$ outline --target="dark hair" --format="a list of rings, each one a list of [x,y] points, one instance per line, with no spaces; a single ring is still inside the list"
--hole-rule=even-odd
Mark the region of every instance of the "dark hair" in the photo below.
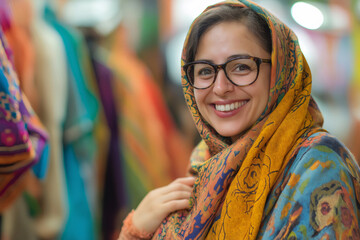
[[[249,8],[238,7],[230,5],[221,5],[209,10],[199,17],[194,24],[190,33],[187,45],[186,52],[186,62],[194,61],[199,42],[201,37],[207,30],[213,26],[222,22],[230,22],[235,21],[243,23],[258,39],[265,50],[271,53],[272,47],[272,42],[270,30],[266,21],[258,14],[253,10]]]

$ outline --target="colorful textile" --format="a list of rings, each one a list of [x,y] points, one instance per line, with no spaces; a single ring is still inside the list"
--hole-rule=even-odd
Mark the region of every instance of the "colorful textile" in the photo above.
[[[49,162],[46,176],[41,183],[41,196],[34,196],[33,201],[38,204],[37,212],[33,216],[34,223],[31,228],[40,239],[53,239],[58,236],[63,228],[68,211],[65,199],[66,194],[65,179],[63,160],[63,126],[66,112],[67,98],[67,91],[68,77],[67,73],[65,49],[61,38],[59,34],[42,19],[40,11],[32,22],[31,31],[32,40],[36,56],[34,78],[39,98],[39,108],[37,112],[39,117],[48,131],[50,148],[49,155]]]
[[[360,20],[357,16],[356,11],[357,1],[352,1],[352,20],[351,27],[352,25],[351,38],[351,47],[353,57],[352,62],[352,69],[351,73],[352,75],[350,84],[348,87],[348,94],[347,99],[349,102],[350,111],[352,119],[352,128],[349,134],[349,141],[348,146],[357,159],[359,166],[360,164],[360,147],[359,149],[360,142],[360,138],[358,137],[360,133],[360,68],[358,67],[360,63]]]
[[[221,136],[203,120],[196,105],[193,88],[189,85],[183,71],[182,80],[185,98],[203,140],[194,151],[191,160],[192,170],[199,173],[191,199],[191,209],[170,214],[155,233],[154,239],[254,239],[264,237],[264,239],[284,239],[293,236],[298,238],[313,237],[332,239],[346,237],[359,238],[360,195],[358,190],[360,185],[360,169],[346,148],[321,128],[323,121],[322,116],[311,96],[311,72],[301,51],[295,34],[284,24],[264,9],[248,0],[234,0],[208,7],[207,11],[221,4],[228,4],[238,7],[251,8],[263,17],[267,22],[272,34],[272,64],[269,99],[266,109],[255,124],[232,145],[230,140]],[[185,63],[184,53],[181,64]],[[211,158],[203,158],[209,154]]]
[[[128,179],[137,178],[142,182],[146,192],[155,187],[159,187],[169,182],[173,179],[185,175],[187,163],[186,159],[190,154],[189,148],[181,138],[171,118],[160,90],[155,83],[146,66],[140,61],[132,50],[125,42],[126,34],[124,29],[120,29],[117,33],[115,44],[111,46],[107,62],[109,67],[113,70],[114,76],[114,88],[117,106],[120,116],[119,120],[121,135],[121,148],[124,155],[125,165],[129,167],[130,172],[126,172]],[[139,195],[135,201],[131,200],[135,208],[137,205]],[[132,170],[134,175],[131,174]]]
[[[336,138],[323,133],[318,133],[313,135],[305,141],[297,154],[298,156],[291,160],[283,174],[282,174],[268,198],[265,208],[262,226],[258,236],[264,239],[288,239],[292,237],[299,239],[360,239],[359,223],[360,211],[359,204],[360,198],[359,167],[347,150]]]
[[[109,130],[110,138],[106,146],[103,147],[107,149],[107,155],[102,161],[102,166],[98,165],[100,174],[104,178],[100,180],[102,188],[102,196],[102,235],[103,239],[111,239],[114,234],[120,214],[120,218],[122,219],[124,214],[128,211],[129,204],[125,187],[126,180],[124,176],[123,167],[123,158],[120,150],[120,134],[118,120],[121,114],[116,108],[116,104],[113,89],[113,83],[114,79],[113,72],[104,63],[105,60],[103,55],[99,53],[98,44],[93,43],[89,43],[89,45],[92,55],[93,64],[99,91],[101,101]]]
[[[353,19],[352,25],[353,31],[351,32],[352,34],[352,44],[354,57],[353,62],[354,69],[353,70],[353,87],[356,87],[358,91],[360,88],[360,69],[355,66],[359,66],[360,62],[360,44],[359,46],[360,38],[360,20],[356,15],[355,11],[353,12],[352,21]],[[353,2],[353,9],[355,9],[355,4],[357,4],[354,0]]]
[[[43,152],[46,146],[47,134],[39,120],[33,111],[25,96],[21,93],[18,80],[12,64],[9,60],[7,53],[11,52],[7,46],[6,41],[0,27],[0,134],[0,175],[1,179],[0,190],[0,211],[7,207],[21,192],[25,184],[25,177],[30,167],[37,163],[46,165],[47,159],[46,153]]]
[[[113,74],[112,88],[115,99],[118,123],[119,138],[119,147],[122,155],[120,161],[122,162],[112,166],[121,166],[121,169],[109,169],[108,173],[115,176],[119,174],[118,171],[122,171],[125,181],[125,186],[126,194],[122,197],[127,205],[127,212],[137,207],[141,200],[151,189],[166,185],[176,178],[185,175],[191,148],[184,142],[176,128],[172,118],[165,104],[162,93],[154,81],[147,68],[136,55],[132,49],[127,43],[127,34],[125,28],[120,26],[114,31],[112,40],[108,42],[114,43],[103,48],[108,49],[105,55],[107,64]],[[117,198],[121,189],[117,189]],[[113,224],[120,227],[120,222]],[[117,219],[121,218],[119,214]]]
[[[7,0],[0,0],[0,25],[3,31],[5,31],[10,27],[11,23],[11,10],[9,4]]]
[[[64,123],[63,146],[64,165],[68,195],[69,215],[60,239],[82,239],[90,240],[95,238],[96,234],[96,228],[94,227],[96,206],[95,199],[95,169],[94,169],[97,150],[94,133],[98,114],[98,101],[93,91],[94,81],[89,57],[83,36],[76,30],[64,25],[58,21],[56,15],[50,7],[45,8],[45,19],[60,35],[64,44],[66,53],[68,68],[68,79],[66,119]]]
[[[21,90],[23,91],[30,103],[35,112],[38,112],[39,108],[39,98],[35,82],[34,83],[35,61],[35,51],[29,31],[30,31],[30,26],[23,26],[17,23],[15,17],[10,25],[4,33],[10,48],[11,48],[14,62],[14,68],[17,74],[19,81]],[[27,21],[33,21],[30,17]]]

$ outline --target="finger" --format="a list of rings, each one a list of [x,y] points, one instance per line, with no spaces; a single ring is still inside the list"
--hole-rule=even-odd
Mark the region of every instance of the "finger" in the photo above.
[[[195,177],[185,177],[183,178],[179,178],[172,182],[173,183],[180,183],[185,184],[189,186],[191,186],[195,183],[196,179]]]
[[[173,185],[168,187],[167,192],[164,192],[163,194],[164,196],[170,193],[179,192],[188,192],[190,195],[193,191],[193,188],[183,184],[175,184]]]
[[[154,195],[159,196],[164,195],[170,192],[179,191],[185,191],[192,192],[193,188],[192,187],[182,183],[177,182],[173,182],[173,183],[161,188],[156,189],[152,191],[152,195]]]
[[[164,209],[165,211],[170,213],[171,212],[184,209],[188,209],[190,206],[190,201],[185,199],[181,199],[183,200],[176,200],[170,201],[164,204]]]
[[[170,192],[167,194],[161,197],[161,199],[158,199],[163,203],[165,203],[176,200],[187,200],[189,201],[191,194],[191,192],[185,191],[173,191],[175,192]]]
[[[194,185],[196,178],[192,177],[185,177],[183,178],[178,178],[168,185],[152,190],[149,195],[151,196],[149,197],[154,197],[163,195],[171,191],[179,190],[188,191],[192,191],[192,186]]]

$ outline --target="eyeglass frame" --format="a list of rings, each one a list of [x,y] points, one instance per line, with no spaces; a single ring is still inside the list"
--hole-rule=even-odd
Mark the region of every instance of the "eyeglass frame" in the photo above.
[[[200,60],[187,63],[183,65],[183,69],[185,72],[188,81],[190,85],[196,89],[200,89],[200,90],[209,88],[215,83],[217,76],[218,72],[222,69],[223,69],[226,77],[230,82],[236,86],[241,86],[239,87],[248,86],[252,84],[257,80],[259,73],[260,69],[260,65],[263,63],[270,63],[271,65],[271,59],[265,59],[248,55],[237,55],[227,60],[225,63],[221,64],[215,64],[209,61],[204,60]],[[234,83],[228,76],[226,69],[226,66],[228,63],[238,59],[249,59],[253,60],[256,64],[257,66],[257,74],[255,78],[251,83],[242,85]],[[207,64],[213,67],[215,71],[215,75],[213,81],[208,87],[202,88],[195,87],[194,84],[192,84],[188,75],[188,68],[192,65],[196,64],[199,63]]]

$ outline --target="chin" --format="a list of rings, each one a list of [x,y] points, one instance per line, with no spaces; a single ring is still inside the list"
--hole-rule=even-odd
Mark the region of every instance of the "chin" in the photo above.
[[[246,132],[249,128],[247,128],[244,130],[243,128],[241,129],[228,128],[226,129],[222,128],[224,129],[215,129],[221,136],[225,137],[229,137],[233,139],[233,143],[235,138],[236,139],[237,139]]]
[[[217,131],[220,135],[224,137],[228,137],[233,138],[235,136],[240,136],[240,133],[238,132],[234,132],[233,130],[231,131]]]

